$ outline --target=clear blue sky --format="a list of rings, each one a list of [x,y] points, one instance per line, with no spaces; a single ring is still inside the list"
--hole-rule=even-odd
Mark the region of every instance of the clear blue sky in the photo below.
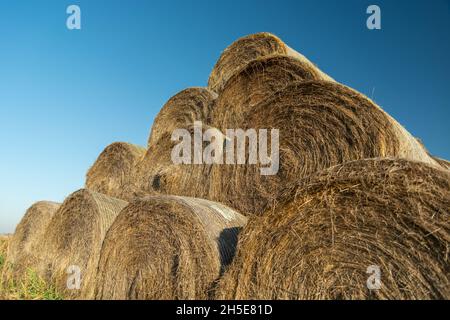
[[[373,98],[411,132],[422,139],[432,153],[450,159],[449,132],[450,90],[450,0],[421,1],[309,0],[276,1],[216,0],[191,1],[97,0],[12,1],[0,0],[0,219],[0,232],[12,232],[26,209],[37,200],[62,201],[65,196],[83,186],[85,172],[105,146],[115,141],[125,141],[145,145],[152,122],[157,112],[170,96],[189,86],[204,86],[215,62],[224,48],[239,37],[252,33],[267,31],[275,33],[291,46],[304,54],[337,80],[351,86]],[[70,32],[66,27],[66,7],[71,4],[80,5],[82,12],[82,30]],[[366,27],[366,8],[371,4],[380,5],[382,12],[382,31],[369,31]]]

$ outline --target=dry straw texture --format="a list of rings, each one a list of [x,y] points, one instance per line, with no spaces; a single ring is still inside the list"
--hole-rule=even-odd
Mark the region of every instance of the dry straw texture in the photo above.
[[[171,154],[175,147],[179,142],[171,140],[171,134],[165,133],[159,140],[157,144],[151,145],[143,159],[139,164],[137,168],[136,188],[136,196],[142,196],[150,194],[166,194],[202,198],[208,198],[210,191],[211,179],[210,174],[212,166],[204,163],[195,165],[194,160],[195,156],[202,157],[202,150],[206,149],[209,143],[202,141],[205,131],[214,128],[207,125],[200,127],[192,126],[185,128],[189,133],[191,140],[191,148],[192,152],[191,157],[192,164],[174,164]],[[197,153],[194,145],[195,138],[202,143]],[[218,134],[224,139],[223,134],[216,129]]]
[[[56,285],[57,289],[67,298],[90,297],[101,247],[106,233],[121,209],[126,206],[127,202],[84,189],[82,189],[69,196],[54,215],[44,236],[45,240],[40,247],[39,251],[44,258],[44,262],[38,270],[45,280],[49,280]],[[67,269],[71,266],[78,266],[81,272],[81,290],[67,290]]]
[[[229,79],[239,70],[253,60],[263,57],[273,55],[289,55],[294,57],[306,64],[311,66],[309,69],[316,68],[309,60],[299,53],[289,47],[275,35],[268,33],[259,33],[250,35],[237,40],[225,49],[212,71],[208,83],[208,87],[215,92],[221,93]],[[330,77],[317,70],[325,80],[332,80]]]
[[[209,299],[212,289],[222,270],[231,260],[234,255],[238,231],[246,222],[245,218],[225,206],[200,199],[172,196],[152,196],[132,202],[122,211],[109,231],[104,243],[99,264],[96,286],[96,299]]]
[[[293,82],[265,101],[241,113],[243,120],[235,125],[240,129],[280,129],[280,169],[276,175],[262,176],[260,172],[260,165],[213,165],[210,176],[211,180],[210,199],[232,207],[243,213],[261,214],[274,201],[278,198],[281,188],[288,183],[334,165],[360,159],[382,157],[391,157],[422,161],[438,166],[421,145],[405,130],[400,125],[369,99],[361,94],[345,86],[329,81]]]
[[[205,88],[189,88],[182,91],[171,98],[169,100],[160,111],[154,121],[148,145],[150,147],[156,145],[161,138],[166,134],[172,135],[173,130],[187,128],[193,126],[195,121],[200,121],[206,124],[210,123],[211,112],[217,95],[211,91]]]
[[[253,60],[240,69],[236,71],[226,84],[218,98],[213,113],[213,125],[223,130],[236,127],[254,107],[265,100],[278,91],[295,81],[324,80],[319,70],[312,65],[290,56],[284,56],[277,55],[273,56],[266,56]]]
[[[450,207],[450,174],[445,170],[434,168],[422,163],[399,160],[374,160],[357,161],[327,169],[286,188],[278,206],[264,217],[256,217],[249,221],[240,238],[236,258],[221,280],[216,297],[220,299],[450,299],[449,275]],[[379,266],[381,273],[381,290],[367,290],[367,268],[374,265]]]
[[[135,169],[137,165],[141,160],[145,154],[146,150],[144,148],[127,143],[117,142],[108,146],[100,155],[94,164],[89,170],[86,177],[86,188],[98,193],[102,193],[109,196],[129,201],[133,196],[133,188],[136,173]]]
[[[60,206],[60,204],[46,201],[36,203],[29,208],[20,222],[17,226],[15,232],[11,237],[9,242],[7,258],[7,263],[10,267],[8,270],[14,278],[21,277],[25,272],[29,268],[33,269],[37,267],[39,259],[39,254],[37,253],[37,249],[42,240],[44,233],[54,214]]]
[[[434,160],[440,164],[440,166],[446,169],[450,169],[450,162],[447,160],[435,157],[434,156]]]

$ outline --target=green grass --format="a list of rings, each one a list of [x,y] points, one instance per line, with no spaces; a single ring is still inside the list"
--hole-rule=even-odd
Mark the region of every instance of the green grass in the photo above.
[[[46,283],[35,271],[28,269],[22,277],[20,281],[9,279],[5,276],[9,268],[14,268],[6,262],[6,250],[7,246],[5,240],[0,239],[0,299],[15,300],[63,300],[62,296],[57,291],[54,287]]]

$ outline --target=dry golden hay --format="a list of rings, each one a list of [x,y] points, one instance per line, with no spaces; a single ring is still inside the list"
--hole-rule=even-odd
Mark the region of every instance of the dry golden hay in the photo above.
[[[174,164],[171,155],[178,142],[171,140],[171,133],[166,133],[162,135],[157,144],[151,145],[143,159],[138,165],[136,171],[136,178],[135,197],[140,197],[151,194],[166,194],[202,198],[208,198],[211,180],[210,177],[211,165],[207,164]],[[194,140],[202,141],[202,147],[196,155],[202,158],[202,151],[207,147],[208,143],[203,141],[203,134],[207,130],[216,128],[204,125],[200,128],[193,126],[186,128],[191,138],[192,157],[191,160],[194,161]],[[224,137],[217,129],[217,133]]]
[[[195,121],[200,121],[206,124],[210,122],[211,112],[217,95],[213,92],[205,88],[188,88],[173,96],[163,107],[158,114],[154,121],[149,139],[148,146],[156,145],[161,138],[167,133],[171,135],[174,130],[191,127]]]
[[[101,248],[105,236],[109,228],[120,211],[126,206],[127,202],[85,189],[81,189],[68,197],[54,215],[48,226],[41,245],[38,252],[43,256],[43,261],[38,271],[44,279],[55,284],[58,290],[67,298],[90,298]],[[80,290],[71,290],[67,289],[68,269],[71,265],[79,268],[81,279],[81,285]],[[76,272],[76,269],[71,269],[70,272]]]
[[[440,167],[442,167],[446,169],[450,169],[450,161],[440,158],[436,157],[434,157],[432,158],[442,166]]]
[[[201,199],[173,196],[151,196],[146,198],[136,199],[121,212],[112,226],[106,237],[99,262],[95,293],[95,299],[137,299],[141,300],[166,299],[209,299],[212,290],[224,267],[230,263],[234,255],[238,232],[246,222],[246,218],[234,211],[220,204]]]
[[[294,57],[305,64],[309,66],[309,69],[316,69],[323,80],[333,80],[322,72],[304,56],[289,47],[280,39],[274,35],[269,33],[257,33],[239,39],[229,46],[222,54],[211,73],[208,83],[208,87],[215,92],[221,93],[229,79],[248,63],[259,58],[272,55],[288,55]]]
[[[136,166],[146,153],[145,148],[122,142],[117,142],[108,146],[100,155],[94,164],[89,170],[86,176],[86,188],[98,193],[125,200],[130,200],[132,192],[131,184],[133,185],[135,178],[135,171]]]
[[[34,204],[28,209],[16,229],[9,242],[7,260],[10,265],[22,265],[32,261],[29,260],[35,256],[38,244],[42,241],[42,237],[46,230],[47,226],[54,214],[61,205],[58,203],[45,201],[41,201]],[[27,267],[32,267],[29,264]]]
[[[450,299],[449,267],[450,231],[450,174],[445,170],[435,168],[422,163],[403,160],[373,159],[352,162],[334,167],[318,173],[287,188],[279,205],[265,216],[252,218],[241,234],[235,259],[220,281],[216,294],[216,299],[428,299]],[[382,284],[376,281],[377,273]]]
[[[235,128],[248,129],[269,129],[268,138],[272,129],[279,129],[279,170],[277,175],[261,176],[260,168],[265,166],[248,164],[248,157],[245,165],[214,165],[210,173],[211,185],[209,199],[223,203],[245,214],[261,214],[278,198],[281,188],[288,183],[334,165],[360,159],[382,157],[403,158],[425,162],[437,166],[436,162],[429,157],[425,149],[401,126],[368,98],[349,88],[334,82],[325,81],[293,82],[266,101],[242,113],[243,122],[237,123]],[[268,142],[269,156],[271,142],[269,138]]]
[[[15,233],[9,238],[7,257],[6,261],[8,268],[4,269],[3,280],[20,280],[25,276],[28,270],[36,270],[39,266],[41,257],[40,257],[38,249],[43,240],[43,236],[49,223],[61,204],[53,202],[43,201],[34,204],[27,210],[24,216],[16,228]]]
[[[212,125],[222,129],[233,128],[233,125],[240,122],[244,116],[246,112],[248,112],[259,103],[265,100],[275,93],[293,82],[299,81],[318,80],[325,80],[321,75],[320,71],[312,65],[290,56],[278,56],[265,56],[251,61],[235,73],[228,81],[217,100],[216,105],[213,111],[212,121]]]
[[[0,253],[5,254],[7,254],[8,246],[9,246],[9,242],[11,238],[11,236],[9,235],[0,235]]]

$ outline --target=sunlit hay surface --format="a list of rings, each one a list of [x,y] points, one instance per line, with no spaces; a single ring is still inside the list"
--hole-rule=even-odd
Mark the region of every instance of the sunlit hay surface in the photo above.
[[[188,88],[178,93],[170,99],[162,108],[154,120],[148,144],[149,147],[157,145],[162,137],[167,134],[172,135],[173,131],[177,129],[186,129],[194,125],[194,122],[199,121],[207,125],[211,120],[211,114],[217,95],[213,92],[205,88],[198,87],[194,88]]]
[[[270,207],[272,202],[276,201],[283,186],[296,180],[332,166],[350,161],[368,158],[385,157],[402,158],[427,162],[436,167],[440,167],[427,153],[425,149],[408,132],[399,130],[400,125],[369,99],[360,93],[338,83],[326,81],[293,82],[263,102],[242,113],[242,121],[236,125],[243,130],[254,129],[258,132],[262,129],[268,129],[267,149],[270,157],[271,144],[270,133],[272,129],[279,129],[279,170],[273,175],[262,176],[260,169],[269,165],[261,165],[259,157],[257,165],[249,165],[249,144],[247,139],[246,157],[247,161],[245,165],[214,165],[211,170],[211,185],[209,199],[221,202],[236,209],[244,214],[261,214]],[[277,160],[275,151],[272,161]],[[235,160],[237,156],[235,147]]]
[[[18,224],[14,233],[9,239],[8,252],[8,258],[6,262],[10,265],[8,277],[18,280],[26,273],[25,271],[30,268],[35,270],[41,258],[37,252],[38,247],[42,241],[48,225],[50,222],[55,212],[59,209],[60,205],[59,203],[45,201],[41,201],[34,204],[27,210],[24,216]]]
[[[134,188],[136,177],[136,166],[142,159],[147,149],[132,144],[121,142],[117,142],[108,146],[99,156],[96,161],[86,174],[86,188],[98,193],[101,193],[113,197],[128,201],[134,197]]]
[[[109,228],[121,210],[126,206],[127,202],[85,189],[81,189],[68,197],[54,215],[44,236],[45,240],[39,248],[39,253],[43,258],[43,262],[38,269],[39,274],[47,281],[56,285],[56,288],[68,298],[91,298],[93,285],[92,284],[95,278],[97,265],[104,238]],[[67,287],[68,275],[68,269],[72,265],[79,269],[82,280],[80,290],[73,290]]]
[[[241,235],[235,260],[222,278],[216,296],[220,299],[450,299],[449,275],[450,207],[450,175],[447,170],[437,169],[422,163],[399,160],[377,159],[352,162],[325,170],[286,188],[278,206],[264,216],[252,218]],[[377,290],[368,290],[367,283],[370,275],[366,272],[370,266],[379,266],[381,273],[381,287]]]
[[[141,300],[168,299],[210,299],[213,288],[222,271],[231,261],[234,255],[238,232],[246,222],[245,218],[236,212],[220,204],[200,199],[172,196],[152,196],[131,202],[120,214],[107,234],[101,254],[96,285],[96,299],[137,299]]]

